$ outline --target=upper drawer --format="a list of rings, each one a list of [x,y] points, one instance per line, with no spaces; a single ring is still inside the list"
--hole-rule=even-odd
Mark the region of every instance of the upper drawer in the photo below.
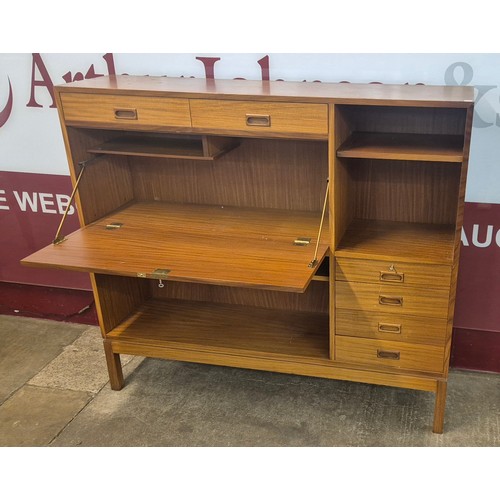
[[[215,130],[244,135],[269,136],[281,137],[286,136],[326,138],[328,133],[328,108],[326,104],[312,104],[219,100],[191,99],[191,109],[192,125],[196,128]]]
[[[117,128],[146,129],[151,129],[179,127],[191,127],[189,100],[180,98],[145,97],[75,93],[61,93],[65,121],[77,124],[83,124],[110,125]]]
[[[432,288],[440,288],[449,289],[451,280],[451,267],[443,265],[430,265],[413,263],[395,262],[341,258],[336,258],[336,280],[341,281],[363,282],[368,283],[385,283]]]

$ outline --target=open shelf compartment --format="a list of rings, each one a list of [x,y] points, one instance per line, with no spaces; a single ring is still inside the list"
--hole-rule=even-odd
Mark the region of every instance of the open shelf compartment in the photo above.
[[[418,262],[433,264],[441,264],[452,265],[453,259],[455,229],[453,225],[441,224],[431,224],[359,219],[354,219],[348,227],[335,252],[335,256],[342,257],[372,259],[389,261],[396,260],[404,262],[414,262],[418,256]]]
[[[133,156],[159,158],[170,158],[196,160],[215,160],[238,146],[238,142],[231,138],[203,136],[187,136],[181,135],[145,133],[141,134],[127,134],[113,139],[87,149],[88,153],[124,156]]]
[[[328,359],[328,340],[329,318],[327,313],[300,312],[227,304],[182,300],[165,300],[151,299],[142,304],[132,315],[107,334],[108,340],[171,348],[202,351],[216,353],[263,356],[297,357],[313,359]]]

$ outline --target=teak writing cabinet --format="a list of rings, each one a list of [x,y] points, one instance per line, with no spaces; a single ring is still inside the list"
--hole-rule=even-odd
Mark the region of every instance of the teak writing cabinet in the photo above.
[[[118,391],[124,384],[119,354],[130,354],[386,385],[436,392],[433,432],[442,432],[473,106],[473,89],[462,87],[335,84],[207,80],[158,77],[112,76],[56,86],[56,95],[76,198],[82,228],[24,259],[24,264],[90,272],[112,387]]]

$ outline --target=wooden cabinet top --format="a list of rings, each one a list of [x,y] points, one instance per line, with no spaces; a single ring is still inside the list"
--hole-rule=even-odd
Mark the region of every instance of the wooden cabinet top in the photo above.
[[[66,84],[55,87],[58,92],[74,92],[126,95],[161,96],[167,94],[172,97],[219,99],[224,98],[236,100],[243,99],[252,99],[266,101],[328,102],[340,104],[356,104],[452,107],[470,107],[474,100],[474,87],[453,86],[335,83],[274,81],[227,80],[192,78],[181,78],[150,76],[139,76],[119,75],[117,76],[105,76]]]

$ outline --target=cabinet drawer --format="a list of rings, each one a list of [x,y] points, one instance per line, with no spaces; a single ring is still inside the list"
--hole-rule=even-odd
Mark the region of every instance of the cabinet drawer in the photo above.
[[[336,258],[336,280],[372,283],[388,283],[396,285],[421,286],[428,288],[440,288],[449,289],[451,280],[451,266],[431,265],[412,263],[379,261],[375,260],[367,260],[343,258]]]
[[[192,99],[190,102],[193,127],[247,135],[266,136],[327,137],[328,129],[328,109],[326,104],[279,103],[271,102],[266,102]]]
[[[371,311],[394,315],[406,314],[442,318],[447,318],[449,303],[449,291],[444,289],[431,289],[408,287],[401,288],[396,285],[356,283],[351,282],[335,281],[335,299],[337,308]]]
[[[118,128],[141,129],[183,127],[191,127],[189,104],[188,99],[174,98],[146,97],[73,93],[62,93],[61,97],[65,121],[72,123],[109,125]]]
[[[444,347],[432,346],[427,346],[402,342],[393,342],[381,340],[364,339],[345,337],[336,337],[335,345],[336,355],[335,361],[382,367],[389,367],[410,370],[440,373],[443,371],[444,359]]]
[[[444,345],[447,331],[447,320],[443,318],[431,318],[420,316],[394,315],[357,310],[337,309],[335,315],[336,335],[378,339],[439,345]]]

